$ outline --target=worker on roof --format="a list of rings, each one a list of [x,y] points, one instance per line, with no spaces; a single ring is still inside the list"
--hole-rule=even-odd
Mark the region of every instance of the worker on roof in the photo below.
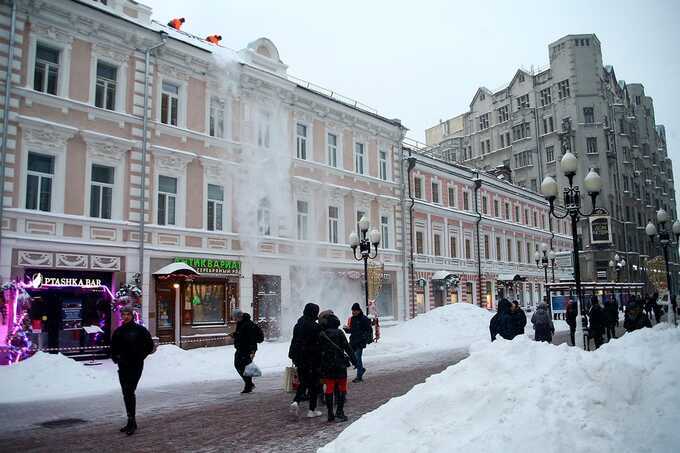
[[[175,18],[168,22],[168,26],[173,28],[177,30],[180,30],[181,26],[185,23],[185,18],[181,17],[182,18]]]
[[[219,43],[222,39],[221,35],[211,35],[206,38],[206,41],[210,42],[211,44],[218,45]]]

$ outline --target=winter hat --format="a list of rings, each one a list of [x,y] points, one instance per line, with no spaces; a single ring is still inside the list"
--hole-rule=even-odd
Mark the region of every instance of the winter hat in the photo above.
[[[119,309],[121,314],[126,313],[133,314],[134,312],[134,310],[132,306],[130,305],[126,305]]]
[[[361,311],[361,307],[358,302],[357,304],[356,302],[352,305],[351,310],[354,311],[356,310]]]
[[[304,316],[307,316],[312,318],[315,319],[318,317],[320,308],[317,304],[311,303],[307,303],[304,308],[303,313]]]

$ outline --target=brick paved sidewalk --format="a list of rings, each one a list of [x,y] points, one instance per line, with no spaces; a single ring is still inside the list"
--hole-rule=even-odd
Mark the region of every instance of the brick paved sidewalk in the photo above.
[[[467,354],[464,349],[382,362],[370,366],[363,383],[350,385],[346,412],[350,419],[348,423],[327,423],[324,416],[314,419],[297,419],[287,412],[292,396],[281,391],[282,375],[275,375],[257,380],[255,394],[240,395],[241,383],[236,381],[213,382],[163,388],[139,392],[138,432],[129,438],[117,431],[124,423],[119,395],[106,395],[99,397],[48,403],[34,403],[23,405],[0,405],[0,410],[5,420],[14,420],[14,427],[0,429],[0,443],[5,451],[96,451],[183,452],[190,451],[213,452],[312,452],[335,438],[348,424],[392,398],[403,394],[428,377],[465,358]],[[83,418],[86,422],[64,427],[43,427],[38,424],[56,418]]]

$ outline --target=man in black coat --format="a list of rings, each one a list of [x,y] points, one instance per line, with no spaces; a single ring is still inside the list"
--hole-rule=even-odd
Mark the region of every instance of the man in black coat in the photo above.
[[[606,331],[607,339],[616,338],[615,329],[618,324],[618,305],[615,299],[610,297],[605,301],[604,306],[605,317],[606,323],[605,327]]]
[[[355,356],[357,373],[356,377],[352,382],[356,383],[361,382],[366,370],[363,365],[363,351],[369,343],[373,342],[373,333],[370,319],[364,315],[360,305],[358,303],[354,303],[351,308],[352,312],[352,316],[349,320],[347,325],[343,327],[344,331],[350,334],[349,344],[353,351]]]
[[[637,330],[647,327],[651,327],[651,323],[649,318],[644,311],[643,304],[634,302],[626,309],[624,321],[624,327],[627,332],[631,332]]]
[[[589,335],[594,341],[595,345],[595,349],[599,348],[603,342],[603,336],[605,328],[606,320],[604,311],[600,305],[597,296],[591,296],[591,307],[588,315],[589,319]]]
[[[496,314],[491,318],[489,328],[491,337],[491,341],[494,341],[499,334],[502,338],[510,340],[514,337],[514,326],[512,321],[511,308],[512,304],[508,299],[503,298],[498,302]]]
[[[293,336],[289,350],[289,357],[293,362],[297,369],[300,384],[290,408],[291,413],[299,416],[299,404],[304,398],[306,393],[309,392],[309,410],[306,416],[310,418],[321,416],[321,412],[316,410],[320,384],[320,369],[321,357],[320,336],[321,328],[317,321],[319,310],[319,306],[313,303],[307,303],[303,310],[303,316],[299,318],[293,330]]]
[[[142,374],[144,360],[153,350],[154,344],[148,329],[134,322],[134,315],[132,307],[127,306],[120,309],[123,324],[114,331],[111,343],[111,355],[113,362],[118,365],[118,373],[127,415],[127,424],[119,430],[129,435],[133,435],[137,428],[136,419],[136,400],[135,391]]]
[[[238,373],[242,378],[245,384],[244,388],[241,393],[247,394],[252,392],[254,385],[251,376],[244,376],[246,366],[252,362],[258,348],[257,344],[262,342],[264,339],[261,329],[251,319],[250,314],[244,313],[239,309],[233,310],[233,317],[237,322],[235,331],[231,334],[234,340],[235,353],[234,358],[234,365]]]
[[[578,312],[578,308],[575,301],[569,300],[566,307],[565,318],[567,324],[568,324],[570,332],[571,345],[575,347],[575,335],[576,327]]]
[[[340,321],[334,314],[330,314],[325,318],[324,329],[321,333],[321,377],[326,386],[325,391],[325,398],[328,414],[328,422],[334,421],[337,417],[338,421],[348,421],[344,411],[347,389],[347,368],[350,362],[356,366],[355,356],[342,330],[339,329]],[[333,397],[336,393],[336,413],[333,412]]]
[[[527,323],[526,315],[524,311],[520,306],[518,301],[513,301],[511,308],[512,332],[512,338],[519,335],[523,335],[525,331],[525,327]]]

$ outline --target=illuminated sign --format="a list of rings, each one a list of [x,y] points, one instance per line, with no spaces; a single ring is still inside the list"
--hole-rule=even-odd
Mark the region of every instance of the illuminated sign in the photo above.
[[[610,216],[596,216],[594,217],[590,217],[591,237],[591,243],[595,244],[600,243],[612,243],[611,232]]]
[[[50,285],[65,286],[102,286],[102,278],[74,277],[45,277],[40,273],[34,274],[32,279],[33,287],[37,288],[43,285],[50,286]]]
[[[240,261],[221,259],[197,258],[176,257],[173,261],[185,263],[190,266],[200,274],[215,274],[236,275],[240,275],[241,265]]]

